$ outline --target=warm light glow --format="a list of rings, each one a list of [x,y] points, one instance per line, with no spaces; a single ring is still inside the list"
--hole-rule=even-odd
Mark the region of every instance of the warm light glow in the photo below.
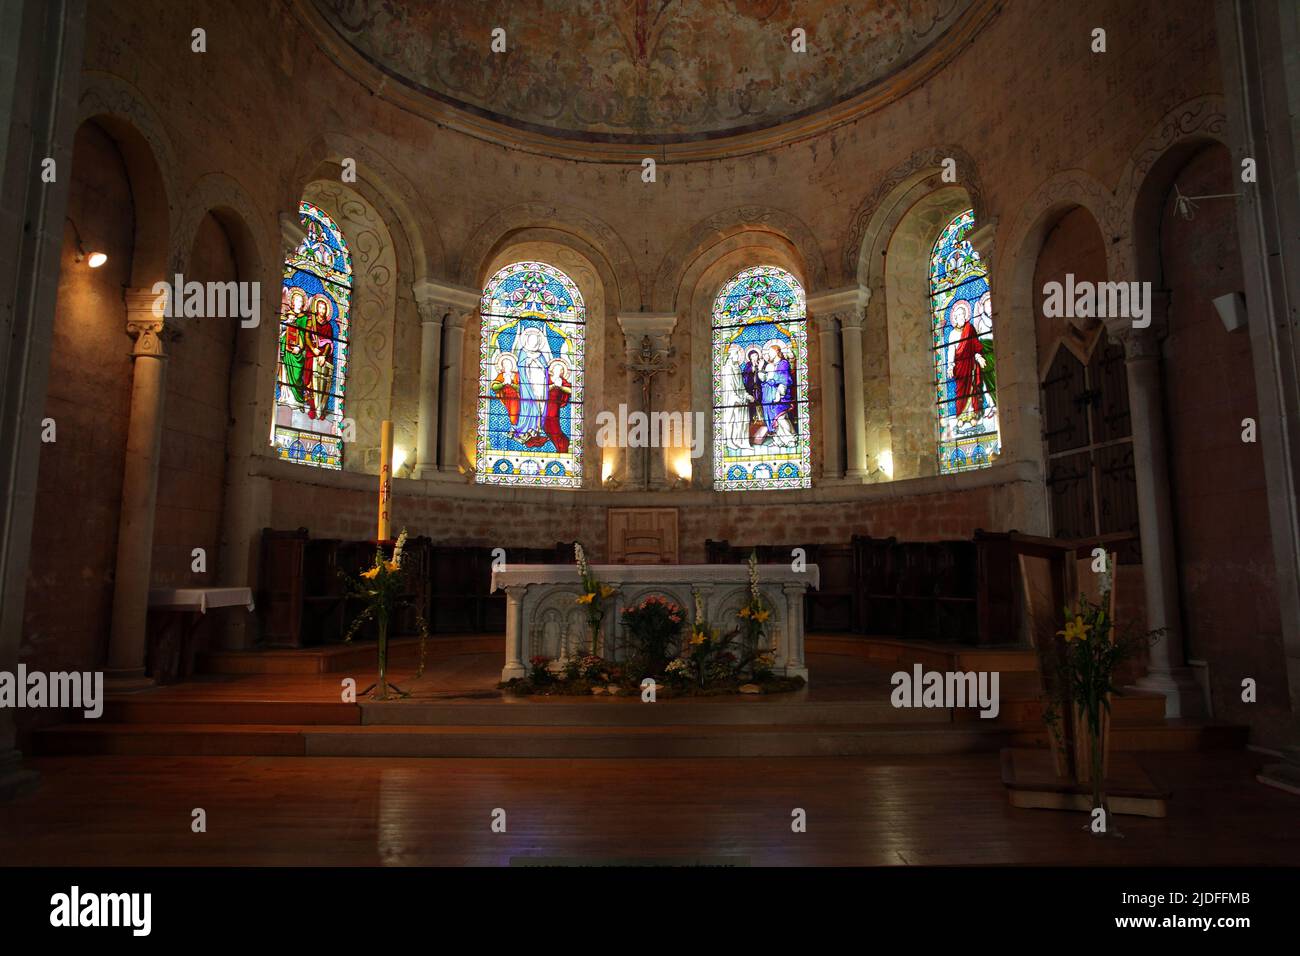
[[[889,478],[893,478],[893,467],[892,452],[889,450],[884,450],[877,457],[877,462],[880,469]]]
[[[607,483],[613,474],[614,470],[614,463],[613,456],[607,452],[603,457],[602,462],[602,471],[601,478],[602,484]]]
[[[105,253],[96,251],[90,253],[87,259],[87,265],[91,268],[98,268],[107,262],[107,256]]]
[[[405,463],[407,458],[407,450],[400,446],[394,446],[392,457],[392,474],[396,475]]]
[[[676,474],[685,481],[690,481],[692,474],[692,462],[690,456],[689,450],[681,450],[676,452],[672,466]]]

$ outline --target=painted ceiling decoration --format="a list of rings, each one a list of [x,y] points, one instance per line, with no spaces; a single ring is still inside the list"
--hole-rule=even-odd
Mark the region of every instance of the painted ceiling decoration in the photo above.
[[[329,30],[386,77],[456,109],[519,129],[561,139],[614,143],[676,143],[731,136],[770,128],[852,101],[914,65],[978,14],[982,20],[990,4],[981,0],[865,0],[837,4],[800,0],[523,0],[507,3],[478,0],[308,0]],[[494,28],[506,30],[506,53],[489,50]],[[791,50],[792,29],[806,30],[807,53]]]

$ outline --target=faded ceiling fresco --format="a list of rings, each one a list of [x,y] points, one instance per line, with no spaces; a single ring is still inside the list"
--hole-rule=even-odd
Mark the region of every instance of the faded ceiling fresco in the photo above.
[[[867,0],[838,4],[801,0],[515,0],[509,3],[480,0],[312,0],[331,26],[367,60],[404,82],[449,103],[506,122],[557,135],[587,139],[653,138],[686,140],[762,128],[835,104],[859,93],[912,61],[959,19],[972,0]],[[489,47],[494,27],[506,29],[507,52],[494,54]],[[791,30],[798,26],[807,31],[807,53],[791,51]]]

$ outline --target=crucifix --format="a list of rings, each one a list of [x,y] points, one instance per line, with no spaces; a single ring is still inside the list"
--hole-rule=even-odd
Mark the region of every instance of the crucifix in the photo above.
[[[651,439],[649,429],[653,427],[653,419],[651,415],[653,377],[661,372],[674,373],[677,365],[668,361],[676,351],[671,345],[667,348],[655,348],[650,335],[645,335],[634,358],[620,364],[620,370],[632,373],[633,380],[641,385],[642,395],[641,410],[645,416],[647,427],[647,439]],[[642,452],[642,490],[648,490],[650,486],[650,478],[649,455]]]

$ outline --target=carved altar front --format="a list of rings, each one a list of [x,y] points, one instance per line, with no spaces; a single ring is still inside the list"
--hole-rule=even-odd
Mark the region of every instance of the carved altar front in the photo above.
[[[586,653],[591,641],[585,607],[576,601],[583,589],[577,567],[565,565],[517,565],[493,572],[491,588],[507,594],[504,681],[526,676],[528,660],[536,656],[558,658]],[[655,594],[672,600],[685,608],[688,622],[694,615],[695,593],[700,595],[706,620],[714,627],[729,629],[739,622],[737,611],[748,600],[749,570],[746,564],[704,565],[594,565],[591,572],[603,583],[617,588],[603,622],[596,653],[616,661],[626,655],[620,622],[621,610]],[[766,623],[766,642],[774,648],[776,674],[808,677],[804,653],[804,591],[819,587],[819,572],[816,564],[797,571],[786,565],[759,565],[759,588],[772,615]]]

